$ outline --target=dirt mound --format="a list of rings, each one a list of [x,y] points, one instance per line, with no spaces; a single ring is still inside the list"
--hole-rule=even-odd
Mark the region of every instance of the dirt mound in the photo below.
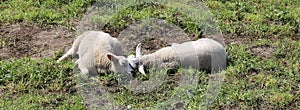
[[[0,29],[0,52],[0,60],[4,59],[15,58],[23,57],[40,58],[48,57],[53,56],[55,51],[57,50],[61,50],[65,51],[65,49],[67,49],[71,46],[75,33],[75,32],[68,29],[64,27],[56,26],[47,27],[37,26],[33,26],[21,24],[14,24],[12,25],[2,26]]]

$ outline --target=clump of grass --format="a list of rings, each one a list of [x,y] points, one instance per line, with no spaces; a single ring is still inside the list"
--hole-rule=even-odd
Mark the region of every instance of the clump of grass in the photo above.
[[[75,18],[80,17],[85,13],[86,7],[90,5],[95,0],[80,0],[70,1],[62,0],[64,1],[54,0],[47,0],[39,1],[41,0],[35,1],[31,0],[27,1],[19,0],[11,0],[9,1],[5,1],[0,4],[1,9],[2,9],[0,13],[0,22],[1,24],[5,24],[21,22],[26,22],[31,24],[31,23],[51,25],[55,24],[62,25],[67,25],[72,24],[70,21]]]
[[[1,66],[0,71],[0,88],[1,102],[0,104],[2,109],[8,109],[45,108],[68,108],[74,106],[81,108],[85,108],[81,103],[81,98],[76,92],[75,83],[73,80],[73,65],[70,61],[63,64],[56,63],[54,59],[50,58],[43,59],[37,60],[33,60],[29,58],[21,58],[23,59],[11,60],[1,60],[0,62]]]
[[[144,4],[139,4],[132,6],[127,7],[114,14],[109,20],[108,23],[104,26],[104,30],[109,32],[119,32],[121,31],[130,25],[138,22],[141,21],[153,19],[160,19],[165,20],[169,23],[173,24],[181,28],[185,32],[196,39],[203,37],[203,35],[207,30],[211,30],[217,28],[217,27],[209,26],[212,24],[207,24],[207,22],[204,22],[200,24],[196,22],[196,21],[193,17],[195,16],[189,16],[188,14],[181,10],[175,7],[162,5],[158,3],[142,3]],[[196,20],[200,20],[204,21],[208,19],[214,19],[209,16],[201,16],[203,17]],[[94,17],[93,18],[95,22],[100,21],[104,18],[100,16],[96,17],[98,16]],[[201,13],[205,13],[206,9]]]
[[[221,2],[213,0],[208,0],[210,1],[205,2],[212,10],[212,11],[216,16],[219,21],[222,30],[226,33],[237,36],[251,36],[257,38],[267,38],[265,37],[274,38],[283,38],[287,36],[294,36],[298,31],[299,26],[300,14],[294,12],[300,9],[295,7],[300,7],[300,2],[296,1],[292,1],[286,0],[280,2],[265,0],[260,1],[254,0],[249,1],[245,2],[240,0],[236,1],[225,1]]]
[[[212,107],[217,109],[222,108],[238,108],[236,109],[251,108],[292,108],[296,107],[295,103],[297,103],[300,99],[296,83],[300,80],[294,78],[299,77],[299,66],[299,60],[295,60],[300,56],[293,53],[299,54],[299,49],[295,48],[299,46],[299,41],[294,41],[290,39],[282,39],[272,43],[265,39],[266,40],[256,41],[251,45],[246,46],[244,45],[231,45],[228,49],[229,55],[229,59],[233,59],[231,60],[230,65],[226,71],[226,77],[223,85],[217,100],[218,102]],[[271,58],[263,59],[261,56],[250,53],[246,49],[258,45],[262,45],[267,44],[273,46],[271,47],[276,47],[276,51],[272,53]],[[288,53],[283,54],[281,53],[289,51]]]

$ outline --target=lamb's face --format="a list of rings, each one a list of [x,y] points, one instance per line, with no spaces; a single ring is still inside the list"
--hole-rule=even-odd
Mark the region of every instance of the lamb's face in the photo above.
[[[127,58],[127,62],[128,61],[130,66],[134,69],[138,68],[137,67],[138,62],[139,63],[137,58],[133,55],[129,55]]]
[[[118,64],[122,69],[120,70],[124,70],[123,73],[126,73],[131,74],[131,73],[133,70],[130,65],[128,61],[125,57],[121,56],[119,58],[119,62],[118,63],[120,64]]]
[[[144,69],[144,67],[142,63],[141,56],[141,55],[138,57],[133,56],[135,55],[129,55],[127,58],[128,61],[130,66],[133,68],[131,69],[138,69],[140,73],[141,73],[146,76]]]
[[[131,74],[131,73],[133,70],[130,65],[127,59],[123,56],[117,56],[113,54],[109,53],[108,52],[107,57],[111,62],[112,60],[111,70],[116,73],[124,73]]]

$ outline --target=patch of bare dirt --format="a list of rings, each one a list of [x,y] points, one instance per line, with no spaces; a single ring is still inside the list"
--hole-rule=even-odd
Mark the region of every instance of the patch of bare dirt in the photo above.
[[[161,48],[166,47],[171,45],[167,42],[159,39],[151,38],[147,38],[149,39],[146,39],[141,42],[144,46],[142,47],[144,48],[143,53],[145,54],[149,54],[155,52],[155,51],[160,49]]]
[[[60,26],[51,26],[45,27],[36,25],[32,26],[23,24],[24,23],[18,23],[20,24],[15,24],[0,26],[0,60],[14,58],[26,57],[37,58],[41,58],[50,57],[54,55],[55,51],[60,50],[66,52],[71,46],[76,34],[76,32],[67,28]],[[163,47],[169,46],[171,44],[163,40],[159,39],[148,38],[150,39],[145,39],[140,43],[143,43],[143,50],[145,54],[153,52]],[[275,52],[276,48],[272,47],[269,45],[258,45],[260,46],[255,46],[248,49],[250,53],[259,56],[263,58],[269,58]],[[236,44],[249,44],[258,39],[250,36],[236,36],[224,35],[225,45]],[[109,32],[112,36],[116,37],[120,30],[119,31]],[[295,37],[291,37],[295,40],[299,39],[300,33],[297,33]],[[269,40],[274,40],[273,38]]]
[[[272,47],[271,45],[265,44],[264,45],[260,45],[254,46],[248,49],[248,53],[249,52],[257,56],[261,56],[259,57],[266,59],[264,58],[269,58],[273,56],[274,54],[275,51],[276,53],[276,47]]]
[[[224,35],[224,40],[226,45],[237,44],[249,44],[254,41],[254,38],[250,36],[236,36]]]
[[[69,49],[72,44],[75,33],[75,32],[64,27],[58,26],[45,27],[39,26],[33,26],[27,25],[20,23],[21,24],[16,24],[8,25],[0,27],[0,44],[1,42],[0,49],[1,53],[0,54],[0,60],[14,58],[26,57],[37,58],[42,58],[49,57],[54,55],[55,51]]]

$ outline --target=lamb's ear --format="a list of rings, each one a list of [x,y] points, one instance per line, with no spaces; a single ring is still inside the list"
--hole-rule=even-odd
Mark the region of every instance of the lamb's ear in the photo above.
[[[114,61],[116,59],[115,55],[111,53],[107,53],[106,55],[107,57],[110,61]]]
[[[142,56],[141,51],[142,45],[143,44],[139,43],[136,48],[136,58],[140,58]]]

